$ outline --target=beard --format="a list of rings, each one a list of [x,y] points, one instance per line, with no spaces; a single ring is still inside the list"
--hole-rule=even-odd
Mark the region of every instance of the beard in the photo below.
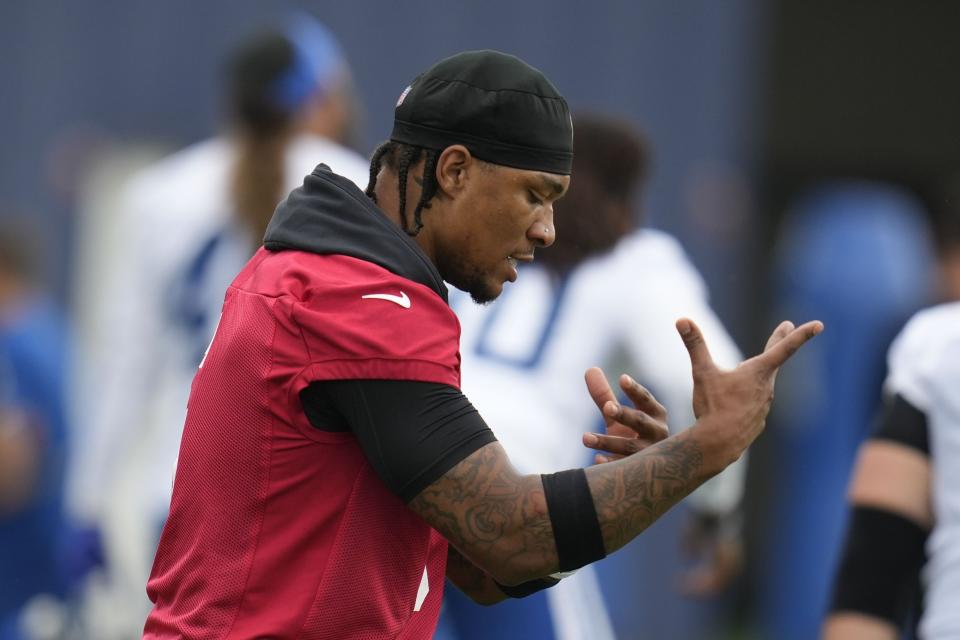
[[[488,304],[497,298],[502,293],[502,287],[498,290],[490,281],[489,276],[479,269],[469,265],[460,257],[455,257],[446,260],[442,259],[438,260],[438,268],[444,280],[458,289],[468,293],[476,304]]]
[[[499,296],[501,292],[495,292],[491,291],[489,286],[485,283],[481,283],[481,284],[465,290],[469,293],[473,302],[480,305],[487,305],[493,302]]]
[[[488,304],[495,300],[503,290],[496,290],[482,274],[475,273],[473,274],[465,274],[461,277],[447,279],[448,282],[457,288],[468,293],[471,297],[474,303],[482,305]]]

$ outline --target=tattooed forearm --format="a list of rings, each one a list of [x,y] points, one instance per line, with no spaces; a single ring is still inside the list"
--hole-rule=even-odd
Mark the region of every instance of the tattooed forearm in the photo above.
[[[559,567],[554,536],[540,477],[536,475],[521,476],[512,467],[501,445],[493,442],[473,453],[420,493],[408,505],[463,552],[467,559],[502,583],[513,585],[556,572]],[[637,535],[707,478],[703,470],[703,455],[691,428],[622,460],[593,467],[587,470],[588,481],[598,516],[607,553],[613,552]]]
[[[492,442],[468,457],[418,495],[409,506],[459,548],[464,550],[468,557],[504,584],[514,584],[550,573],[556,569],[541,572],[542,568],[557,567],[556,551],[542,486],[539,476],[522,476],[515,471],[500,444]]]
[[[488,605],[504,600],[507,596],[497,586],[494,579],[467,559],[453,547],[449,546],[446,575],[463,593],[479,604]]]
[[[588,481],[594,500],[606,550],[608,554],[620,548],[635,537],[706,479],[703,469],[703,455],[699,445],[690,432],[686,431],[650,447],[642,452],[616,462],[599,465],[587,470]]]

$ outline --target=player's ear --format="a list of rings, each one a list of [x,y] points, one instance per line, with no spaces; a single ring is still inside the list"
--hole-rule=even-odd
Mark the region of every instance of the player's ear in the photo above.
[[[471,170],[476,170],[477,162],[468,149],[462,145],[451,145],[443,150],[438,159],[436,169],[436,176],[439,191],[450,197],[454,197],[465,189]]]

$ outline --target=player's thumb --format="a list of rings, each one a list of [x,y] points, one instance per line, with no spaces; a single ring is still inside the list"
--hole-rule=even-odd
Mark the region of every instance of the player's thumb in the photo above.
[[[676,328],[681,337],[688,352],[694,372],[706,370],[715,367],[701,331],[697,325],[691,320],[687,318],[681,318],[676,323]]]

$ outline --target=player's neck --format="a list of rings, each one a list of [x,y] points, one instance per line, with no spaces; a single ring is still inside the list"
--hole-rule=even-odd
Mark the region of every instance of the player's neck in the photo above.
[[[374,191],[378,207],[392,222],[404,230],[404,226],[400,213],[398,183],[398,178],[396,174],[385,167],[379,174]],[[406,196],[406,216],[408,228],[414,223],[412,219],[415,205],[419,200],[421,191],[419,186],[413,179],[408,179],[408,184]],[[424,228],[413,238],[431,261],[436,265],[435,254],[430,235],[428,228]]]

